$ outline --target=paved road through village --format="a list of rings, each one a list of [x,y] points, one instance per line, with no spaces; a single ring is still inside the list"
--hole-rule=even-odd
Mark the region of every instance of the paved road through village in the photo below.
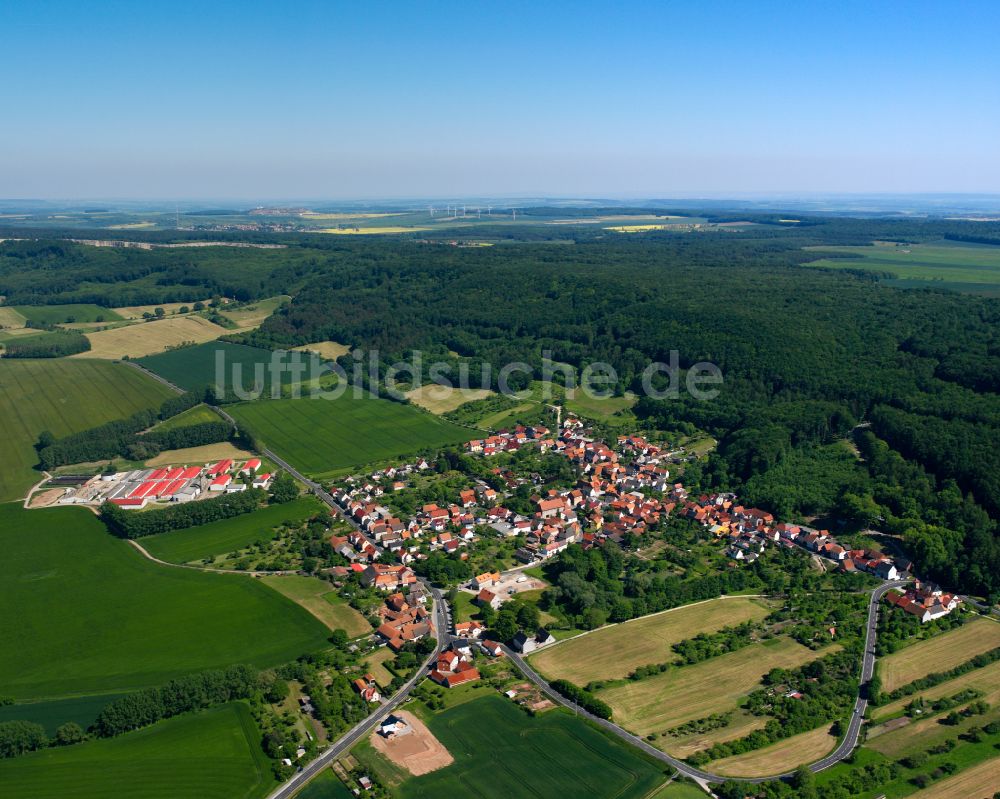
[[[558,693],[520,655],[505,647],[505,653],[523,672],[531,680],[555,700],[587,719],[622,738],[651,756],[673,767],[683,774],[703,784],[735,779],[739,781],[757,783],[772,779],[790,777],[790,773],[764,778],[736,778],[720,776],[694,767],[663,752],[611,722],[594,716]],[[882,584],[872,592],[869,601],[865,643],[859,694],[857,698],[847,732],[841,744],[829,755],[810,765],[810,769],[815,772],[823,770],[845,759],[856,747],[868,700],[864,696],[867,682],[872,676],[875,658],[874,654],[879,602],[888,590],[904,585],[905,581],[889,581]]]
[[[349,750],[407,698],[412,690],[426,674],[429,665],[451,640],[449,611],[441,591],[433,590],[437,646],[434,652],[412,678],[385,704],[336,741],[318,757],[270,795],[267,799],[289,799],[311,778]],[[556,692],[519,654],[504,646],[505,655],[533,682],[559,703],[653,757],[703,785],[730,780],[757,783],[772,779],[791,777],[791,773],[764,778],[736,778],[726,777],[696,768],[654,747],[610,721],[598,718]],[[872,676],[875,658],[874,653],[879,601],[889,589],[904,585],[903,581],[884,582],[872,592],[869,601],[865,646],[862,667],[861,689],[844,739],[834,752],[809,766],[812,771],[821,771],[845,759],[856,748],[867,703],[864,693],[866,683]]]
[[[270,795],[267,799],[288,799],[316,774],[353,746],[404,701],[415,686],[425,675],[428,666],[451,641],[449,610],[442,594],[432,588],[435,606],[436,649],[411,679],[399,689],[388,702],[345,734],[308,765]],[[558,693],[517,653],[504,646],[505,653],[527,677],[556,701],[701,784],[736,779],[744,782],[757,783],[772,779],[790,777],[791,773],[764,778],[734,778],[717,775],[694,767],[665,753],[610,721],[596,717]],[[847,758],[856,747],[868,702],[865,694],[874,669],[876,633],[879,601],[888,590],[904,585],[906,581],[888,581],[873,590],[870,597],[859,692],[846,734],[838,747],[829,755],[808,766],[815,772],[824,770]],[[262,447],[263,454],[304,484],[335,512],[357,528],[353,519],[346,515],[330,494],[319,484],[308,478],[271,450]],[[236,420],[219,407],[213,407],[217,413],[236,427]],[[177,390],[182,390],[153,374],[161,382]],[[136,364],[131,364],[148,374],[152,374]]]

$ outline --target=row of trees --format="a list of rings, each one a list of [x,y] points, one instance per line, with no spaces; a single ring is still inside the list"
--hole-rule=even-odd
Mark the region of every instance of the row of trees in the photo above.
[[[112,701],[102,709],[88,734],[77,722],[66,722],[58,727],[53,737],[49,737],[42,725],[34,722],[19,720],[0,722],[0,758],[9,758],[47,747],[75,744],[86,740],[91,734],[98,737],[111,737],[144,727],[181,713],[250,697],[257,692],[268,689],[268,674],[260,675],[251,666],[238,665],[222,670],[214,670],[189,675],[172,680],[165,685],[128,694]]]
[[[558,679],[550,682],[550,686],[560,694],[595,716],[604,719],[611,719],[612,715],[611,707],[588,691],[564,679]]]
[[[76,331],[54,331],[7,341],[3,346],[3,357],[10,358],[50,358],[65,357],[91,350],[91,345],[89,339],[81,333]]]
[[[237,699],[246,699],[262,687],[257,670],[248,665],[236,665],[223,670],[208,671],[177,678],[160,687],[150,688],[123,696],[106,705],[94,723],[94,732],[101,737],[115,736],[188,711],[225,703]]]
[[[267,491],[251,488],[244,491],[224,494],[218,498],[172,505],[139,513],[123,509],[110,502],[105,502],[100,509],[100,516],[112,533],[122,538],[132,539],[204,524],[253,512],[261,506],[267,497]]]
[[[36,447],[41,468],[48,470],[64,465],[122,457],[144,460],[163,450],[194,446],[228,440],[232,434],[232,427],[224,421],[204,423],[162,431],[141,432],[153,426],[158,421],[168,419],[199,404],[203,398],[199,392],[188,392],[165,400],[157,410],[149,409],[139,411],[124,419],[116,420],[58,439],[47,430],[40,434]]]
[[[727,757],[758,749],[785,738],[811,730],[834,721],[831,733],[839,737],[844,729],[840,721],[848,717],[858,688],[856,674],[860,652],[858,647],[851,646],[793,670],[775,669],[764,677],[764,687],[750,694],[745,707],[754,715],[771,716],[764,727],[736,740],[719,743],[690,757],[689,761],[696,765],[702,765],[710,760]],[[786,697],[783,692],[789,688],[795,689],[801,694],[800,698]]]

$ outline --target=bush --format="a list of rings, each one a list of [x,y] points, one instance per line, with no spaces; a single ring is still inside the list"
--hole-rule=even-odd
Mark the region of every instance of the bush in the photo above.
[[[9,721],[0,723],[0,758],[10,758],[45,747],[48,741],[44,728],[38,724],[26,721]]]
[[[559,693],[593,715],[599,718],[609,720],[612,716],[612,710],[610,706],[587,691],[566,680],[559,679],[551,682],[551,687]]]

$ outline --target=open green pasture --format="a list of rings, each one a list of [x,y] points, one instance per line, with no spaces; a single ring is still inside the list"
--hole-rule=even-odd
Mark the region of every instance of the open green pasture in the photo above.
[[[81,508],[25,510],[17,502],[0,505],[0,641],[0,693],[21,700],[119,692],[159,684],[185,673],[243,663],[263,668],[281,664],[324,645],[328,630],[308,612],[245,575],[217,575],[159,565],[144,558],[126,542],[112,537],[95,515]]]
[[[266,506],[254,512],[193,527],[171,531],[143,538],[140,543],[151,554],[160,559],[175,563],[187,563],[239,550],[259,541],[272,539],[275,528],[287,522],[298,524],[322,511],[323,507],[319,501],[310,496],[305,496],[288,503]]]
[[[809,262],[805,266],[841,269],[861,269],[890,273],[893,277],[885,282],[908,288],[943,288],[968,293],[1000,295],[1000,246],[971,244],[947,241],[941,241],[924,244],[878,244],[870,246],[827,246],[812,248],[820,260]],[[852,257],[822,258],[828,252]]]
[[[408,405],[370,397],[354,398],[350,388],[340,398],[328,400],[319,398],[275,400],[241,403],[229,408],[229,412],[254,438],[259,446],[268,447],[306,473],[317,476],[342,468],[408,456],[425,449],[434,449],[474,438],[478,432],[457,425]]]
[[[94,740],[71,746],[43,750],[14,759],[0,760],[0,792],[9,799],[106,799],[113,796],[117,799],[252,799],[263,796],[275,785],[268,762],[260,748],[258,731],[246,704],[234,703],[196,713],[186,714],[116,738]]]
[[[21,497],[29,487],[41,479],[43,475],[32,468],[38,463],[34,446],[40,433],[47,430],[58,438],[127,416],[141,409],[156,407],[173,392],[137,370],[124,365],[95,360],[42,359],[36,360],[0,359],[0,418],[3,422],[0,438],[0,502]]]

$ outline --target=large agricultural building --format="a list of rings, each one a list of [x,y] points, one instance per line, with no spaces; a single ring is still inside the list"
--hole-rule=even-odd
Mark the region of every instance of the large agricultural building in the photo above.
[[[109,501],[125,509],[141,509],[154,502],[185,502],[195,500],[208,492],[232,493],[245,490],[248,484],[240,480],[234,480],[234,474],[252,476],[252,486],[267,489],[271,480],[272,474],[255,474],[262,464],[255,458],[241,465],[229,459],[205,466],[182,466],[140,469],[92,478],[77,490],[70,490],[59,500],[60,504],[94,504]]]

